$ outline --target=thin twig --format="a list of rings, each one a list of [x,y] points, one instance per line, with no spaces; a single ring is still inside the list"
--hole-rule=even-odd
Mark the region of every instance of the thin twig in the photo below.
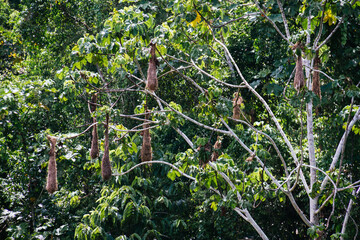
[[[277,26],[266,14],[262,9],[260,6],[259,2],[256,0],[254,0],[255,3],[257,7],[262,15],[263,16],[266,18],[275,29],[286,42],[291,46],[293,45],[287,37],[285,36],[284,35]]]
[[[250,17],[255,16],[255,17],[261,14],[257,13],[259,12],[256,12],[252,13],[246,13],[246,15],[240,17],[235,19],[233,19],[227,22],[223,23],[219,25],[211,25],[212,28],[217,29],[215,28],[220,28],[232,23],[238,21],[242,19],[246,19]]]
[[[325,40],[314,50],[317,51],[325,44],[326,44],[336,31],[340,26],[344,19],[344,17],[341,18],[341,19],[333,30]]]
[[[334,156],[331,163],[328,171],[330,172],[334,170],[337,163],[339,159],[342,149],[344,146],[344,144],[353,126],[360,118],[360,107],[355,114],[351,121],[348,125],[348,128],[344,133],[339,143]],[[322,182],[320,189],[320,193],[324,190],[327,183],[329,179],[327,176]]]
[[[201,87],[191,78],[185,75],[179,71],[168,62],[163,56],[160,51],[156,48],[156,49],[160,56],[170,68],[177,72],[178,74],[188,80],[198,89],[203,93],[205,93],[205,92],[202,87]]]
[[[277,0],[277,3],[279,7],[282,17],[283,21],[286,34],[287,39],[290,39],[290,33],[286,17],[284,11],[283,7],[280,1],[281,0]]]
[[[99,124],[97,123],[99,122],[94,122],[96,123],[91,124],[87,129],[82,132],[78,134],[66,137],[63,137],[63,139],[72,139],[80,136],[84,134],[89,130],[93,127],[92,126]]]
[[[192,118],[191,118],[184,114],[178,111],[172,107],[165,101],[153,93],[147,90],[145,90],[145,92],[157,99],[158,99],[165,105],[174,112],[175,112],[179,115],[193,123],[199,126],[212,131],[221,133],[226,135],[230,135],[231,134],[227,131],[222,130],[215,128],[209,126],[201,123]]]
[[[255,89],[251,87],[251,86],[246,80],[242,74],[238,66],[232,57],[229,51],[226,46],[216,39],[216,38],[213,32],[213,37],[216,42],[220,45],[221,45],[224,50],[224,51],[228,53],[229,57],[234,65],[237,72],[243,82],[247,87],[262,103],[274,122],[275,125],[278,130],[283,138],[286,144],[289,148],[291,155],[293,158],[296,165],[300,164],[299,163],[295,152],[290,142],[284,132],[277,119],[271,109],[267,103]],[[311,192],[310,191],[308,185],[302,172],[300,172],[301,179],[307,193]]]
[[[129,173],[138,167],[147,164],[162,164],[167,165],[171,167],[177,171],[183,176],[191,180],[196,181],[196,178],[193,177],[183,172],[178,168],[172,164],[168,162],[156,160],[151,161],[143,162],[142,162],[132,167],[128,170],[124,172],[118,173],[114,173],[111,175],[116,176],[121,176],[125,175]]]
[[[276,151],[283,165],[286,176],[290,175],[289,174],[286,163],[283,157],[274,140],[267,134],[257,129],[251,124],[245,121],[232,118],[228,118],[234,121],[242,123],[246,125],[252,129],[258,134],[264,135],[271,143]]]
[[[191,58],[192,65],[198,70],[202,73],[209,77],[217,82],[229,87],[236,88],[245,88],[247,87],[243,84],[237,85],[230,84],[220,80],[203,70],[195,64],[195,63]]]
[[[320,39],[322,32],[324,23],[323,22],[324,17],[325,13],[326,0],[325,0],[323,4],[323,9],[321,18],[320,22],[320,26],[319,31],[316,38],[315,38],[313,46],[313,49],[315,49]]]
[[[182,67],[177,68],[177,70],[173,70],[173,69],[167,72],[166,72],[163,74],[157,77],[159,79],[167,75],[168,74],[169,74],[173,72],[178,72],[176,71],[187,69],[193,67],[191,65],[189,66],[184,66],[186,67],[180,66]]]

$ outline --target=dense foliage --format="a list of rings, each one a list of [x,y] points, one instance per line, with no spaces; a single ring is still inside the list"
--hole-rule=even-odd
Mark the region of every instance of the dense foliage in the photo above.
[[[244,239],[350,239],[358,237],[360,160],[359,90],[360,68],[360,5],[358,1],[332,0],[279,1],[269,0],[264,1],[130,0],[111,1],[85,0],[0,1],[0,239]],[[50,146],[47,135],[57,137],[56,152],[58,191],[51,195],[45,189]],[[146,87],[151,44],[156,46],[158,90],[150,91]],[[109,133],[109,152],[113,176],[108,182],[101,178],[101,160],[106,151],[106,116],[110,116]],[[144,126],[150,128],[153,164],[141,161]],[[306,86],[299,90],[292,85],[299,57],[303,60]],[[92,160],[90,150],[94,118],[98,128],[100,156]],[[320,72],[321,97],[311,86],[316,71]],[[90,111],[91,97],[97,94],[97,109]],[[234,120],[233,111],[237,106],[242,115]],[[318,56],[321,64],[318,70],[313,64]]]

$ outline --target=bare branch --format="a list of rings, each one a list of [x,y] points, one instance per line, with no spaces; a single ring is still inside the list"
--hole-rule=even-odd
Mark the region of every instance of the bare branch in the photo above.
[[[187,67],[180,66],[182,67],[177,68],[177,70],[173,70],[173,69],[159,76],[158,79],[159,79],[167,75],[168,74],[173,73],[171,72],[175,72],[186,69],[193,67],[191,65],[189,66],[185,66]]]
[[[172,70],[176,71],[179,75],[190,81],[196,88],[200,90],[200,92],[205,93],[205,92],[202,87],[201,87],[191,78],[185,75],[179,71],[174,67],[165,59],[157,48],[156,49],[160,56]]]
[[[256,0],[254,0],[254,2],[262,15],[268,20],[275,29],[280,35],[289,45],[293,45],[288,38],[284,36],[284,35],[277,26],[266,14],[262,9],[260,6],[259,2]]]
[[[291,144],[280,125],[278,120],[267,103],[255,89],[250,86],[250,85],[243,76],[238,66],[232,57],[229,51],[225,45],[215,38],[213,34],[214,39],[217,43],[221,45],[224,50],[229,56],[229,57],[234,65],[236,70],[238,74],[241,78],[243,82],[250,91],[260,100],[271,117],[276,127],[280,133],[289,149],[292,157],[297,166],[299,163],[296,154]],[[300,176],[303,184],[307,193],[310,193],[309,188],[304,176],[302,172],[301,171]]]
[[[247,209],[243,209],[239,215],[243,217],[244,219],[250,223],[262,238],[263,239],[268,239],[268,238],[261,228],[260,228],[256,222],[252,217],[250,213]],[[216,172],[222,176],[222,177],[228,184],[231,188],[231,189],[235,191],[239,202],[242,202],[242,199],[240,194],[233,183],[227,175],[222,172],[217,170],[217,168],[215,164],[211,162],[209,162],[208,165],[213,168]],[[246,217],[245,217],[242,215],[244,212]]]
[[[212,25],[212,28],[220,28],[225,26],[231,23],[238,21],[242,19],[246,19],[250,17],[255,17],[261,14],[257,13],[259,12],[255,12],[253,13],[246,13],[246,15],[240,17],[235,19],[233,19],[229,21],[219,25]]]
[[[344,145],[348,136],[348,135],[350,132],[355,123],[360,119],[360,106],[359,108],[352,119],[348,126],[349,126],[347,130],[344,133],[339,143],[334,156],[331,164],[329,168],[329,171],[333,171],[335,169],[335,165],[336,165],[339,159],[340,154],[342,150],[345,146]],[[326,183],[327,185],[328,180],[332,180],[327,177],[323,180],[323,181],[321,185],[320,192],[321,192],[325,189]]]
[[[324,44],[326,44],[333,35],[337,30],[340,26],[344,19],[344,17],[341,18],[341,19],[333,30],[325,40],[315,49],[315,51],[319,50]]]
[[[313,45],[313,49],[315,49],[320,39],[322,32],[324,23],[323,22],[324,17],[325,13],[325,8],[326,0],[322,3],[323,5],[323,9],[322,16],[320,22],[320,28],[316,38],[315,39]]]
[[[66,138],[66,134],[65,137],[62,139],[73,139],[80,136],[84,134],[92,128],[92,126],[99,124],[97,123],[99,122],[94,122],[96,123],[91,124],[87,129],[80,133],[75,135],[71,135],[67,137]]]
[[[141,121],[151,122],[156,123],[152,121],[144,118],[138,118],[138,116],[144,116],[149,113],[138,113],[140,114],[127,115],[123,114],[119,114],[118,116],[126,118],[128,118]],[[149,112],[152,114],[166,112],[171,112],[171,110],[162,110],[160,111],[155,111]]]
[[[280,1],[281,0],[277,0],[277,3],[279,7],[282,17],[285,29],[287,39],[290,39],[290,34],[288,25],[286,17],[284,11],[283,7]]]
[[[138,129],[138,128],[148,124],[148,122],[145,123],[141,124],[140,124],[135,127],[131,129],[124,130],[115,128],[116,127],[110,126],[110,128],[111,128],[115,130],[115,131],[122,132],[137,132],[149,129],[156,128],[160,125],[157,125],[145,128]]]
[[[183,172],[178,168],[172,164],[168,162],[162,161],[154,160],[152,161],[142,162],[132,167],[128,170],[124,172],[111,174],[114,176],[121,176],[125,175],[129,173],[138,167],[142,165],[151,164],[162,164],[167,165],[171,167],[177,171],[183,176],[191,180],[196,181],[196,178],[193,177]]]
[[[247,87],[243,84],[237,85],[230,84],[222,81],[216,78],[210,74],[198,67],[192,59],[191,58],[192,65],[198,70],[202,73],[211,78],[217,82],[229,87],[236,88],[245,88]]]
[[[339,192],[347,189],[359,187],[360,186],[359,183],[360,185],[360,180],[357,181],[345,187],[339,188],[338,189]]]
[[[128,88],[126,89],[103,89],[98,92],[102,92],[111,93],[114,92],[139,92],[143,90],[135,89]]]
[[[289,174],[286,163],[283,157],[274,140],[267,134],[257,129],[251,124],[245,121],[232,118],[230,118],[231,120],[242,123],[246,125],[252,129],[256,132],[264,136],[270,141],[277,153],[283,165],[286,176],[288,177]]]
[[[350,199],[348,205],[346,209],[346,212],[342,226],[341,234],[345,234],[347,226],[348,221],[350,216],[351,210],[354,202],[353,199]],[[360,187],[356,190],[358,191],[353,190],[352,195],[356,197],[357,197],[360,192]],[[342,240],[343,240],[343,237],[339,238]]]
[[[165,101],[160,98],[155,94],[147,90],[145,90],[146,92],[147,93],[155,98],[160,100],[160,102],[161,102],[173,111],[177,113],[179,115],[193,123],[199,126],[212,131],[221,133],[226,135],[230,135],[231,134],[227,131],[226,131],[219,129],[211,127],[207,125],[201,123],[195,120],[180,112],[173,108]]]

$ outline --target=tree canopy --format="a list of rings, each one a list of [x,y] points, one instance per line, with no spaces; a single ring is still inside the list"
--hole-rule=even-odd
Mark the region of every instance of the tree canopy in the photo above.
[[[87,1],[83,0],[0,1],[0,239],[358,239],[360,177],[360,87],[360,2],[355,0],[311,0],[297,1],[265,0],[244,1],[154,0]]]

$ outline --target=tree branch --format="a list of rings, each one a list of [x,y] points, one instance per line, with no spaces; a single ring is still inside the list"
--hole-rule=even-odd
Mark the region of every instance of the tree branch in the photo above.
[[[333,30],[325,40],[314,50],[317,51],[323,46],[323,45],[327,43],[332,36],[337,30],[340,26],[344,19],[344,17],[341,18],[341,19]]]
[[[279,7],[282,17],[285,29],[287,39],[290,39],[290,34],[287,21],[284,11],[283,7],[280,1],[281,0],[277,0],[277,3]]]
[[[178,168],[172,164],[168,162],[162,161],[154,160],[152,161],[142,162],[132,167],[128,170],[124,172],[118,173],[114,173],[111,175],[116,176],[121,176],[125,175],[129,173],[138,167],[143,165],[150,164],[162,164],[167,165],[171,167],[177,171],[183,176],[191,180],[196,181],[196,178],[193,177],[183,172]]]
[[[313,49],[315,49],[320,39],[322,32],[324,23],[323,22],[324,17],[325,13],[325,8],[326,0],[325,0],[323,4],[323,9],[322,16],[320,22],[320,26],[319,31],[316,38],[315,39],[313,45]]]
[[[264,136],[270,141],[278,155],[283,165],[286,176],[288,177],[289,174],[286,163],[283,157],[274,140],[267,134],[257,129],[251,124],[245,121],[232,118],[230,118],[231,120],[242,123],[246,125],[252,129],[256,132]]]
[[[350,199],[347,207],[346,212],[342,226],[341,233],[341,234],[345,234],[347,226],[348,221],[350,216],[351,210],[354,202],[353,199]],[[360,192],[360,187],[356,190],[358,191],[353,190],[352,194],[354,197],[358,197],[357,196]],[[341,235],[340,239],[343,240],[343,238]]]
[[[99,124],[97,123],[99,122],[94,122],[96,123],[91,124],[87,129],[82,132],[78,134],[66,137],[62,138],[65,139],[73,139],[80,136],[84,134],[89,130],[93,127],[92,126]]]
[[[235,19],[233,19],[229,21],[219,25],[211,25],[212,29],[213,27],[214,29],[223,27],[229,24],[240,20],[243,19],[250,17],[255,17],[259,15],[259,13],[257,12],[253,13],[246,13],[246,15],[240,17]]]
[[[216,39],[213,32],[214,41],[215,40],[224,50],[224,51],[228,53],[229,57],[234,65],[237,72],[243,82],[246,86],[261,102],[271,117],[276,127],[280,133],[289,149],[292,157],[293,157],[295,164],[298,165],[299,163],[295,152],[290,142],[281,127],[278,120],[275,116],[274,114],[265,100],[259,95],[255,89],[250,86],[250,85],[243,76],[238,66],[234,60],[226,46]],[[307,183],[302,172],[301,171],[300,176],[303,184],[307,193],[310,193],[309,188]]]
[[[284,35],[277,26],[266,14],[262,9],[260,6],[259,2],[256,0],[254,0],[254,2],[262,15],[268,20],[275,29],[286,42],[287,40],[287,42],[290,46],[293,45],[288,38],[284,36]]]
[[[177,113],[179,115],[193,123],[199,126],[212,131],[221,133],[226,135],[230,135],[231,134],[227,131],[222,130],[215,128],[209,126],[201,123],[195,120],[180,112],[173,108],[165,101],[160,98],[155,94],[147,90],[145,90],[145,92],[152,96],[156,99],[157,99],[164,104],[173,111]]]
[[[236,88],[245,88],[247,87],[243,84],[237,85],[230,84],[222,81],[213,76],[205,71],[198,67],[192,59],[191,58],[192,65],[198,70],[202,73],[209,77],[217,82],[229,87]]]
[[[333,171],[335,168],[335,166],[337,163],[342,150],[345,146],[344,145],[348,136],[348,135],[350,132],[355,123],[360,119],[360,106],[359,108],[352,119],[348,126],[349,126],[347,130],[344,133],[339,143],[334,156],[331,164],[328,171]],[[327,183],[329,179],[327,176],[322,182],[320,189],[320,193],[324,190]]]
[[[200,90],[200,92],[205,93],[202,87],[201,87],[191,78],[185,75],[179,71],[168,62],[163,56],[157,48],[156,49],[160,56],[171,69],[175,71],[181,76],[190,81],[196,88]]]

